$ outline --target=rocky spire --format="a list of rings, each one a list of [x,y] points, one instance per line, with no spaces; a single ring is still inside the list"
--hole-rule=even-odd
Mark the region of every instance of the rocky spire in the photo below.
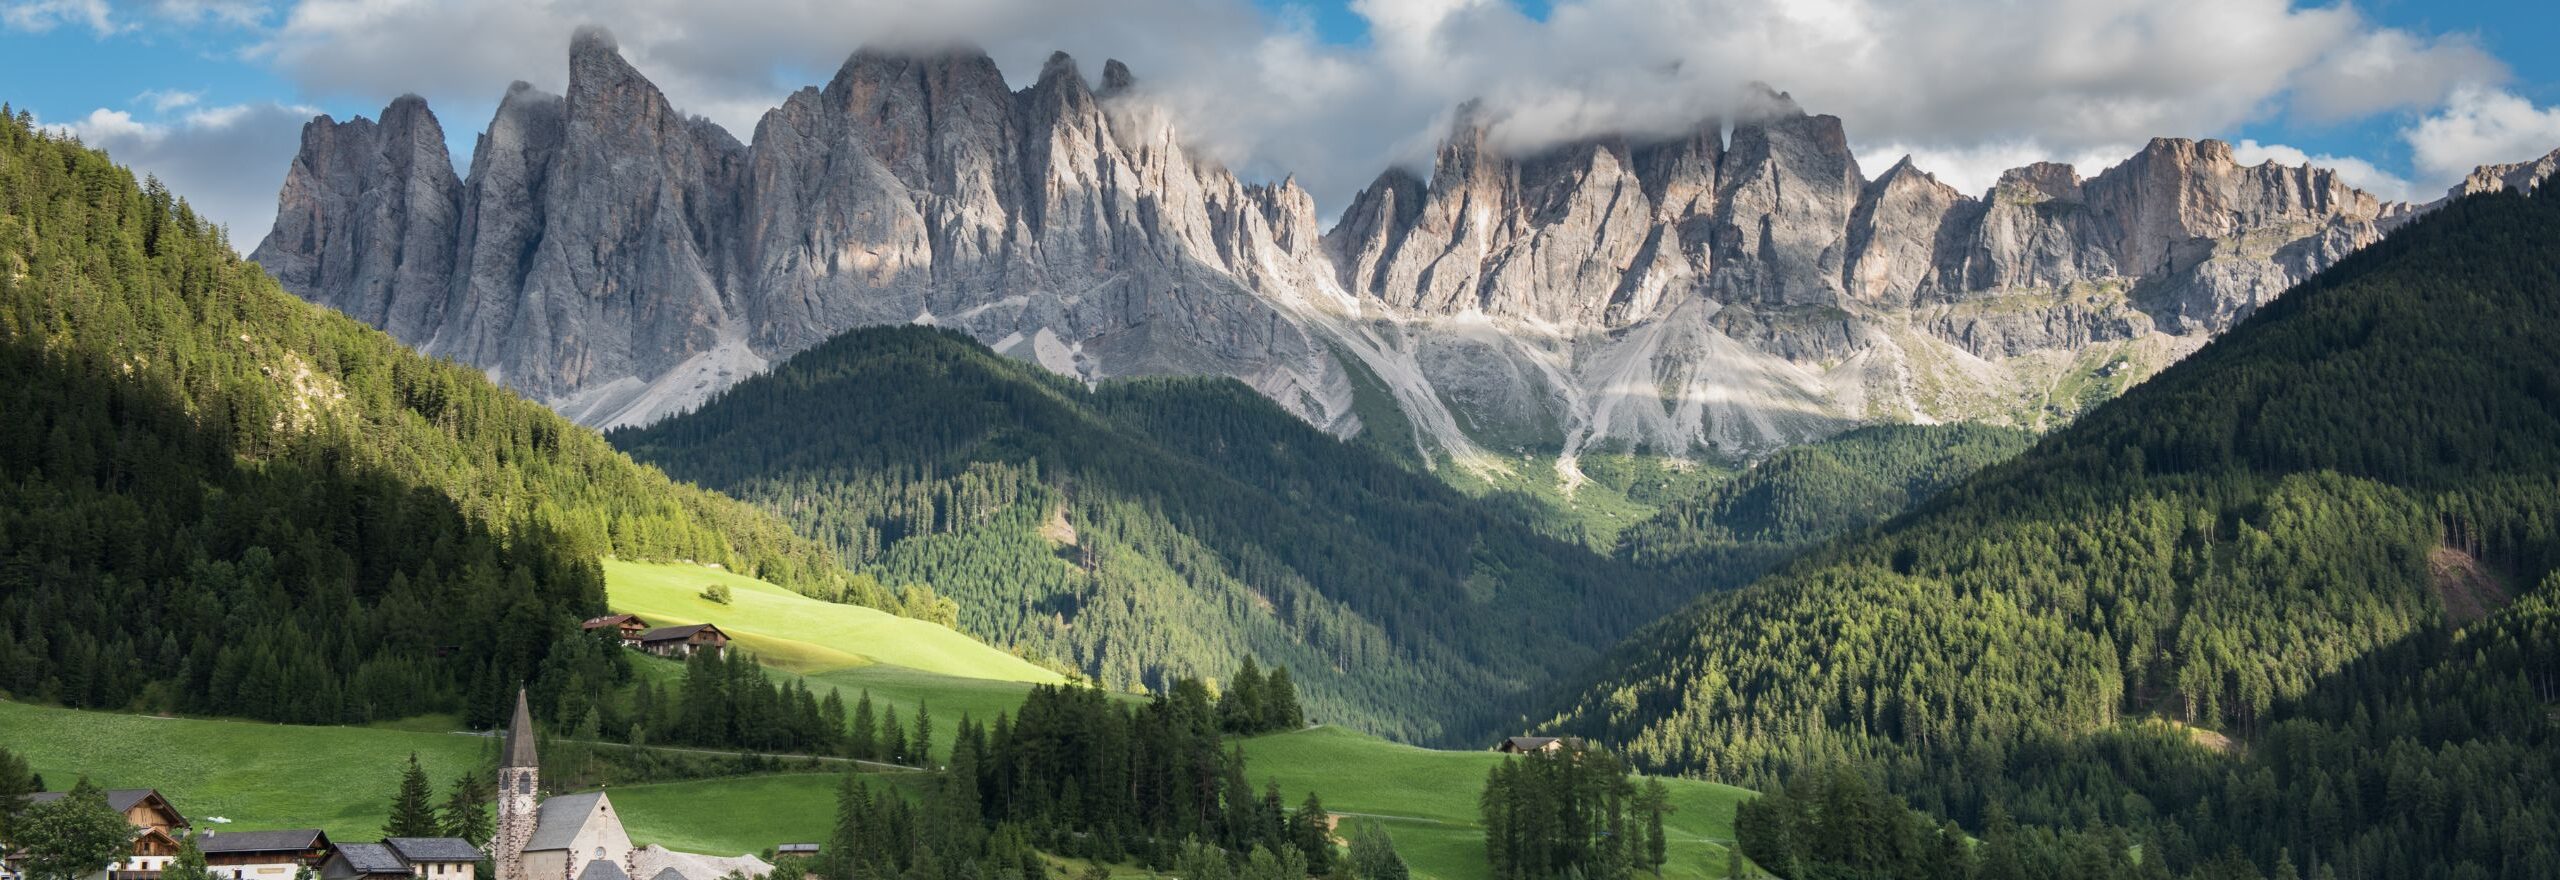
[[[526,691],[520,687],[513,714],[506,733],[503,768],[539,768],[536,745],[536,735],[528,704]]]

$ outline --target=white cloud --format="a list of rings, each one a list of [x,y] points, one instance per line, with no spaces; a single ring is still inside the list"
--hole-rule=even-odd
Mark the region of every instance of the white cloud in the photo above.
[[[2497,84],[2509,78],[2508,68],[2465,34],[2430,39],[2394,28],[2369,31],[2330,52],[2298,77],[2291,106],[2313,122],[2329,122],[2356,118],[2383,111],[2434,106],[2459,87]]]
[[[2298,148],[2280,144],[2262,144],[2253,140],[2242,140],[2233,145],[2235,158],[2243,164],[2252,165],[2270,161],[2293,166],[2308,165],[2331,169],[2346,183],[2385,200],[2408,201],[2428,201],[2441,193],[2423,191],[2405,178],[2388,172],[2371,162],[2355,157],[2308,153]]]
[[[0,24],[11,29],[44,34],[63,24],[81,24],[100,34],[111,34],[118,30],[106,0],[21,0],[0,5]]]
[[[201,91],[190,91],[153,89],[144,91],[136,96],[135,100],[150,105],[156,113],[165,113],[199,103],[204,95]]]
[[[34,33],[45,33],[65,24],[80,24],[101,37],[130,32],[147,22],[191,27],[211,21],[236,27],[256,26],[265,16],[269,5],[261,0],[136,0],[121,3],[104,0],[6,0],[0,3],[0,27]]]
[[[133,167],[137,173],[155,175],[191,203],[200,214],[230,227],[233,245],[246,252],[270,228],[283,176],[299,145],[299,126],[317,113],[313,108],[269,103],[220,106],[196,110],[169,121],[144,121],[123,110],[100,108],[74,122],[50,127],[76,134],[85,144],[107,151],[115,161]]]
[[[2560,147],[2560,107],[2542,108],[2508,91],[2483,88],[2465,88],[2457,91],[2440,110],[2418,121],[2403,133],[2417,170],[2431,178],[2454,181],[2479,165],[2518,162],[2540,157]]]

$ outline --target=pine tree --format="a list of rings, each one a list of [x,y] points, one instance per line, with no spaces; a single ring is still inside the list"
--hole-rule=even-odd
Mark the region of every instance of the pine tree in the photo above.
[[[383,837],[437,837],[441,830],[432,800],[432,787],[414,751],[404,771],[399,789],[391,806],[389,818],[383,828]]]
[[[1667,788],[1659,778],[1648,778],[1637,801],[1637,809],[1643,814],[1645,823],[1642,857],[1642,867],[1658,876],[1667,860],[1667,838],[1665,828],[1665,817],[1672,809]]]
[[[441,811],[442,829],[445,836],[464,839],[476,846],[486,845],[494,831],[487,806],[494,796],[487,779],[479,773],[465,773],[456,779]]]
[[[888,706],[883,715],[882,732],[882,741],[880,747],[880,760],[901,764],[908,764],[908,745],[906,741],[906,734],[897,713],[896,706]]]
[[[1291,840],[1306,860],[1308,873],[1315,876],[1329,876],[1334,873],[1334,851],[1331,816],[1323,806],[1316,792],[1310,790],[1291,821]]]
[[[1287,731],[1300,729],[1307,723],[1289,670],[1283,666],[1274,666],[1263,684],[1264,722],[1261,729],[1265,731]]]
[[[914,753],[914,763],[929,769],[933,768],[933,727],[928,705],[920,702],[917,712],[914,736],[909,740],[908,749]]]
[[[879,751],[878,726],[870,693],[865,689],[861,693],[854,710],[846,738],[846,751],[849,756],[859,759],[878,760],[882,757]]]
[[[819,707],[815,717],[816,727],[819,742],[815,744],[816,750],[831,754],[841,754],[845,744],[845,727],[847,715],[847,708],[841,696],[840,688],[831,687]]]
[[[1240,670],[1220,696],[1217,706],[1217,712],[1221,726],[1228,732],[1247,734],[1260,732],[1266,719],[1263,696],[1264,678],[1255,659],[1247,655]]]

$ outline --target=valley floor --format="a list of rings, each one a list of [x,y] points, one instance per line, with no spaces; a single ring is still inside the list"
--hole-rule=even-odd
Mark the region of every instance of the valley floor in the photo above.
[[[378,837],[407,755],[415,753],[440,790],[456,777],[494,764],[498,739],[464,730],[450,717],[429,716],[367,727],[313,727],[69,710],[0,701],[0,738],[59,789],[85,773],[102,788],[157,787],[201,827],[245,829],[319,827],[338,839]],[[1016,708],[1032,685],[1063,680],[1046,670],[937,626],[802,597],[760,581],[706,568],[609,562],[611,605],[663,625],[712,621],[770,664],[769,672],[872,697],[910,720],[917,706],[931,706],[943,748],[962,714],[984,720]],[[1418,879],[1480,880],[1489,876],[1476,823],[1476,797],[1499,754],[1420,749],[1333,727],[1320,727],[1244,740],[1255,783],[1275,780],[1293,805],[1312,789],[1344,820],[1377,820],[1388,830]],[[610,790],[635,841],[712,854],[759,853],[780,843],[822,841],[828,837],[840,763],[785,762],[794,772],[614,786]],[[1735,805],[1751,793],[1721,785],[1671,779],[1673,844],[1666,879],[1722,878]],[[683,673],[675,661],[647,658],[636,664],[642,676],[673,684]],[[698,596],[713,581],[731,586],[731,603],[721,606]],[[922,774],[890,772],[867,777],[900,788]]]

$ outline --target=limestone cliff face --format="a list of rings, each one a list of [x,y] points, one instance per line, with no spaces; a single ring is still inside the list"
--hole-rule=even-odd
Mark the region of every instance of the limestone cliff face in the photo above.
[[[2051,163],[2014,169],[1981,198],[1954,190],[1905,160],[1866,178],[1837,118],[1808,114],[1774,91],[1746,114],[1663,139],[1595,138],[1517,155],[1500,147],[1490,112],[1464,107],[1427,176],[1393,168],[1357,196],[1329,231],[1294,183],[1250,184],[1193,153],[1123,65],[1108,63],[1096,85],[1062,54],[1017,92],[984,54],[856,52],[824,87],[800,90],[764,116],[748,145],[676,108],[597,31],[574,39],[567,95],[511,88],[458,180],[425,102],[403,97],[375,120],[313,120],[284,187],[277,224],[254,255],[292,290],[489,373],[589,425],[639,424],[682,411],[770,363],[853,326],[919,321],[960,327],[1002,351],[1084,379],[1146,374],[1232,375],[1328,430],[1356,432],[1355,390],[1391,397],[1427,451],[1469,461],[1489,450],[1561,450],[1560,474],[1590,449],[1745,455],[1871,421],[1977,419],[2030,423],[2067,415],[2164,365],[2415,210],[2355,191],[2325,169],[2238,164],[2222,142],[2163,139],[2093,178]],[[2537,163],[2483,169],[2457,191],[2525,185],[2560,164],[2558,153]]]
[[[426,351],[465,361],[591,425],[640,424],[684,410],[779,358],[857,325],[917,321],[959,325],[1000,349],[1085,378],[1135,374],[1223,374],[1242,378],[1320,425],[1351,431],[1348,376],[1319,340],[1258,293],[1309,284],[1321,241],[1311,200],[1293,184],[1249,185],[1186,152],[1164,115],[1123,96],[1135,80],[1114,61],[1098,94],[1065,56],[1053,58],[1034,87],[1013,93],[985,55],[856,53],[825,88],[799,91],[759,123],[752,147],[677,109],[596,30],[574,39],[567,95],[512,88],[479,143],[467,181],[454,180],[433,116],[414,98],[393,104],[381,122],[314,120],[282,198],[286,211],[255,255],[296,292],[379,325]]]

